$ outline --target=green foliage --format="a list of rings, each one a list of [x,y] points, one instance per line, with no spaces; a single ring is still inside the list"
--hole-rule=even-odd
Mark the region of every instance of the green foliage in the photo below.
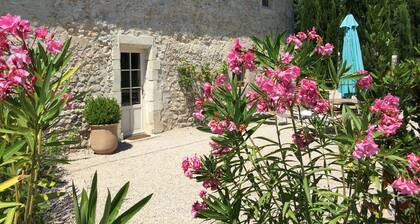
[[[111,194],[108,189],[108,193],[102,218],[100,220],[99,224],[125,224],[148,203],[152,196],[152,194],[149,195],[135,204],[120,215],[118,215],[120,210],[127,195],[129,187],[129,182],[127,182],[118,192],[114,198],[111,198]],[[83,188],[79,202],[74,184],[72,185],[73,193],[73,203],[76,220],[76,224],[96,224],[96,210],[98,193],[97,192],[97,175],[96,171],[92,181],[89,195]]]
[[[419,15],[418,10],[420,3],[418,0],[398,0],[396,1],[384,0],[295,0],[296,30],[305,30],[315,26],[320,34],[326,38],[325,41],[333,43],[337,50],[341,52],[342,47],[343,33],[339,26],[341,22],[348,13],[353,14],[359,25],[358,29],[360,42],[361,42],[365,68],[370,71],[384,72],[390,68],[391,54],[397,54],[403,60],[414,56],[413,46],[419,45],[419,26],[418,22]]]
[[[216,76],[215,72],[210,69],[210,64],[204,64],[199,66],[185,62],[183,62],[177,67],[178,77],[178,82],[180,86],[185,92],[189,92],[194,91],[196,94],[199,90],[199,85],[205,82],[212,82]],[[223,66],[217,70],[220,71],[225,71]]]
[[[418,134],[419,95],[419,61],[408,60],[385,73],[375,74],[373,87],[368,90],[358,90],[357,95],[359,102],[356,109],[343,105],[341,112],[333,109],[327,114],[314,114],[305,119],[300,118],[300,105],[294,101],[288,107],[292,124],[280,127],[275,110],[262,114],[256,112],[257,102],[251,100],[247,97],[248,85],[242,88],[235,77],[231,80],[232,91],[223,86],[215,85],[211,100],[205,100],[203,106],[205,118],[204,124],[214,122],[233,122],[240,130],[225,131],[210,138],[221,149],[228,149],[222,156],[213,153],[208,156],[201,156],[201,168],[192,172],[197,182],[216,180],[218,186],[207,192],[208,196],[202,200],[206,207],[198,210],[198,218],[223,223],[372,223],[419,223],[420,218],[417,211],[420,207],[420,199],[418,195],[403,195],[391,190],[391,183],[398,177],[417,179],[419,174],[407,170],[406,154],[410,152],[416,153],[420,141]],[[293,45],[283,46],[282,35],[261,38],[253,38],[255,45],[253,52],[261,71],[268,68],[283,70],[287,66],[279,62],[279,51],[286,51],[294,55],[292,64],[301,67],[301,74],[295,83],[299,85],[299,78],[315,79],[321,92],[331,89],[337,89],[339,79],[358,79],[362,76],[358,74],[349,74],[346,64],[336,65],[331,57],[322,60],[313,53],[314,44],[306,43],[296,52]],[[394,136],[386,136],[380,131],[374,131],[374,140],[380,149],[378,154],[359,159],[354,158],[352,154],[356,147],[366,135],[369,124],[378,124],[380,117],[369,111],[376,98],[381,98],[389,93],[400,97],[400,109],[404,116],[403,124]],[[299,132],[312,137],[314,142],[301,149],[296,143],[282,142],[284,134],[295,135]],[[260,127],[266,124],[272,125],[274,139],[260,134]],[[250,84],[251,89],[264,99],[266,93],[254,84]],[[198,129],[210,132],[208,125],[203,125]],[[386,212],[395,211],[395,217],[389,217]]]
[[[86,120],[90,125],[101,125],[119,123],[121,116],[121,110],[119,105],[114,98],[100,97],[90,98],[86,101],[86,105],[83,113]]]
[[[45,46],[37,42],[28,49],[31,62],[25,69],[30,75],[29,79],[35,80],[33,84],[33,91],[26,91],[25,89],[16,87],[11,95],[0,102],[0,170],[1,176],[0,181],[17,176],[26,177],[0,195],[0,201],[10,203],[17,206],[8,206],[6,212],[0,214],[0,221],[8,223],[36,223],[41,222],[42,210],[47,207],[50,200],[59,197],[63,193],[51,191],[51,187],[55,186],[56,182],[50,177],[56,171],[52,168],[63,160],[52,157],[50,146],[65,147],[70,143],[75,144],[74,139],[63,139],[67,134],[67,130],[59,130],[55,127],[60,121],[60,114],[71,99],[65,99],[64,95],[70,92],[70,77],[75,73],[79,66],[70,69],[67,65],[70,60],[70,39],[63,43],[62,52],[55,54],[47,53]]]

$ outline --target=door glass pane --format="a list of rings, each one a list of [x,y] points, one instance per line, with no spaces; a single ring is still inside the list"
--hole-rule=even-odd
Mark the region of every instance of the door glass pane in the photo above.
[[[121,65],[121,69],[128,69],[130,68],[129,61],[129,53],[121,53],[121,57],[120,59]]]
[[[130,90],[128,89],[122,89],[121,92],[121,98],[122,106],[130,106]]]
[[[132,87],[139,87],[140,85],[140,71],[133,71],[131,72],[132,78]]]
[[[130,72],[128,71],[121,71],[121,88],[130,87]]]
[[[132,89],[132,102],[133,106],[135,104],[140,104],[140,91],[141,93],[140,89]]]
[[[139,69],[140,67],[140,54],[138,53],[131,53],[131,68],[134,69]]]

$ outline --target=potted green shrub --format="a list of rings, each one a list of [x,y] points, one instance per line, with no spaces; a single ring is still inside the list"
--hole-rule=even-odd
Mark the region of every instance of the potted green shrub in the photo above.
[[[89,142],[92,149],[96,154],[112,154],[118,146],[118,124],[120,120],[121,116],[121,111],[119,105],[116,100],[112,98],[100,97],[90,98],[86,101],[86,106],[83,113],[85,118],[91,129],[90,134]]]

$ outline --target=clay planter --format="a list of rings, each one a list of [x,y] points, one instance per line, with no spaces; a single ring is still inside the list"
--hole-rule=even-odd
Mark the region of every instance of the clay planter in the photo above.
[[[116,124],[98,125],[90,125],[91,129],[90,136],[90,146],[95,153],[96,154],[111,154],[114,152],[118,145],[118,123],[114,123]]]

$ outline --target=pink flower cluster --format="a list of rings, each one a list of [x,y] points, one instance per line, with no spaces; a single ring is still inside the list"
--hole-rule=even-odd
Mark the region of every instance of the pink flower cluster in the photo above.
[[[334,46],[332,44],[328,43],[324,44],[326,45],[320,45],[316,47],[316,52],[321,55],[324,56],[331,55],[333,52]]]
[[[230,69],[234,74],[238,75],[242,74],[244,68],[245,69],[252,71],[256,69],[255,62],[254,64],[255,57],[251,51],[250,49],[245,49],[240,43],[238,38],[237,37],[234,41],[232,48],[228,53],[227,58],[227,62]]]
[[[302,130],[292,135],[293,143],[297,145],[300,150],[305,149],[311,143],[315,140],[313,138],[311,135],[307,134]]]
[[[420,156],[415,155],[413,152],[412,152],[407,155],[407,159],[409,166],[410,170],[415,173],[420,173]]]
[[[293,55],[288,52],[282,52],[281,55],[281,60],[283,64],[287,64],[286,65],[291,63],[293,59]]]
[[[371,87],[373,80],[371,76],[368,71],[364,70],[361,70],[356,72],[361,75],[365,75],[365,76],[357,80],[357,86],[362,89],[369,89]]]
[[[233,121],[225,120],[218,121],[216,118],[213,118],[209,121],[208,126],[213,134],[217,134],[221,135],[226,131],[233,132],[238,130],[237,126],[236,125]]]
[[[73,101],[72,100],[74,96],[72,93],[65,93],[63,97],[63,100],[67,101],[66,102],[66,108],[69,109],[73,109],[75,105],[75,102]]]
[[[405,195],[410,195],[419,194],[420,192],[420,178],[415,179],[407,180],[401,177],[399,177],[392,183],[392,187],[402,194]],[[415,175],[419,173],[420,173],[420,156],[415,155],[412,151],[411,153],[407,154],[407,160],[409,167],[410,171]]]
[[[207,100],[212,101],[213,99],[213,92],[217,87],[221,87],[225,88],[231,92],[232,88],[231,84],[226,81],[226,78],[224,74],[219,74],[216,78],[213,85],[210,83],[206,82],[203,86],[203,98],[196,98],[195,101],[194,110],[193,115],[197,120],[202,121],[205,119],[203,108],[204,101]]]
[[[370,157],[377,154],[379,152],[379,148],[377,144],[374,142],[374,138],[373,133],[375,126],[371,125],[369,125],[367,132],[366,130],[367,135],[366,136],[360,143],[356,144],[355,149],[352,154],[353,158],[355,159],[359,159],[367,157]]]
[[[194,110],[193,114],[194,118],[200,121],[202,121],[206,118],[205,117],[203,113],[203,109],[202,108],[204,101],[202,98],[197,97],[195,100]]]
[[[398,108],[399,104],[399,98],[389,94],[382,99],[376,99],[375,104],[369,108],[371,112],[380,114],[380,118],[379,122],[377,126],[377,131],[383,132],[387,136],[394,135],[397,129],[399,129],[402,124],[402,116]]]
[[[319,55],[326,56],[331,55],[333,52],[334,47],[331,43],[327,43],[324,45],[322,45],[322,39],[317,33],[314,26],[312,29],[307,31],[306,33],[304,32],[298,32],[297,34],[293,34],[287,37],[286,42],[288,44],[294,43],[294,49],[296,50],[301,48],[304,40],[313,40],[317,42],[317,46],[315,48],[315,53],[316,51]],[[289,63],[284,63],[287,64]]]
[[[407,180],[401,177],[399,177],[392,183],[392,187],[402,194],[405,195],[412,195],[420,193],[420,179],[414,180]]]
[[[208,209],[208,205],[203,201],[204,202],[200,202],[196,201],[192,206],[191,215],[192,213],[193,218],[197,218],[199,211],[203,210]]]
[[[202,167],[201,161],[199,157],[195,155],[191,157],[185,157],[182,162],[181,166],[183,170],[185,176],[191,179],[193,174],[194,173],[198,173]]]
[[[296,87],[294,81],[300,74],[300,68],[296,66],[291,66],[284,69],[285,70],[275,69],[277,70],[267,69],[264,74],[257,75],[256,84],[261,91],[265,93],[265,96],[260,96],[257,92],[251,91],[247,94],[248,100],[248,106],[251,106],[255,104],[258,112],[266,112],[272,110],[282,113],[286,110],[286,108],[292,105],[294,101],[295,96],[294,92]]]
[[[24,20],[19,16],[8,14],[0,17],[0,100],[4,100],[8,96],[14,91],[14,87],[22,87],[29,92],[33,90],[33,86],[36,81],[35,77],[30,75],[26,68],[32,61],[29,53],[30,49],[27,46],[34,46],[35,42],[39,40],[45,40],[44,43],[48,52],[53,53],[59,53],[63,42],[54,40],[54,34],[51,34],[47,39],[48,29],[44,27],[40,27],[34,30],[31,26],[28,20]],[[29,43],[32,37],[33,42]]]
[[[229,147],[223,146],[213,141],[210,141],[209,144],[211,146],[212,150],[212,155],[217,156],[221,156],[227,153],[231,150]]]
[[[300,88],[298,93],[297,94],[297,102],[301,105],[309,109],[310,109],[316,113],[325,113],[329,111],[330,109],[330,104],[328,100],[322,98],[320,94],[318,89],[317,84],[315,81],[306,79],[302,79],[300,82]]]

